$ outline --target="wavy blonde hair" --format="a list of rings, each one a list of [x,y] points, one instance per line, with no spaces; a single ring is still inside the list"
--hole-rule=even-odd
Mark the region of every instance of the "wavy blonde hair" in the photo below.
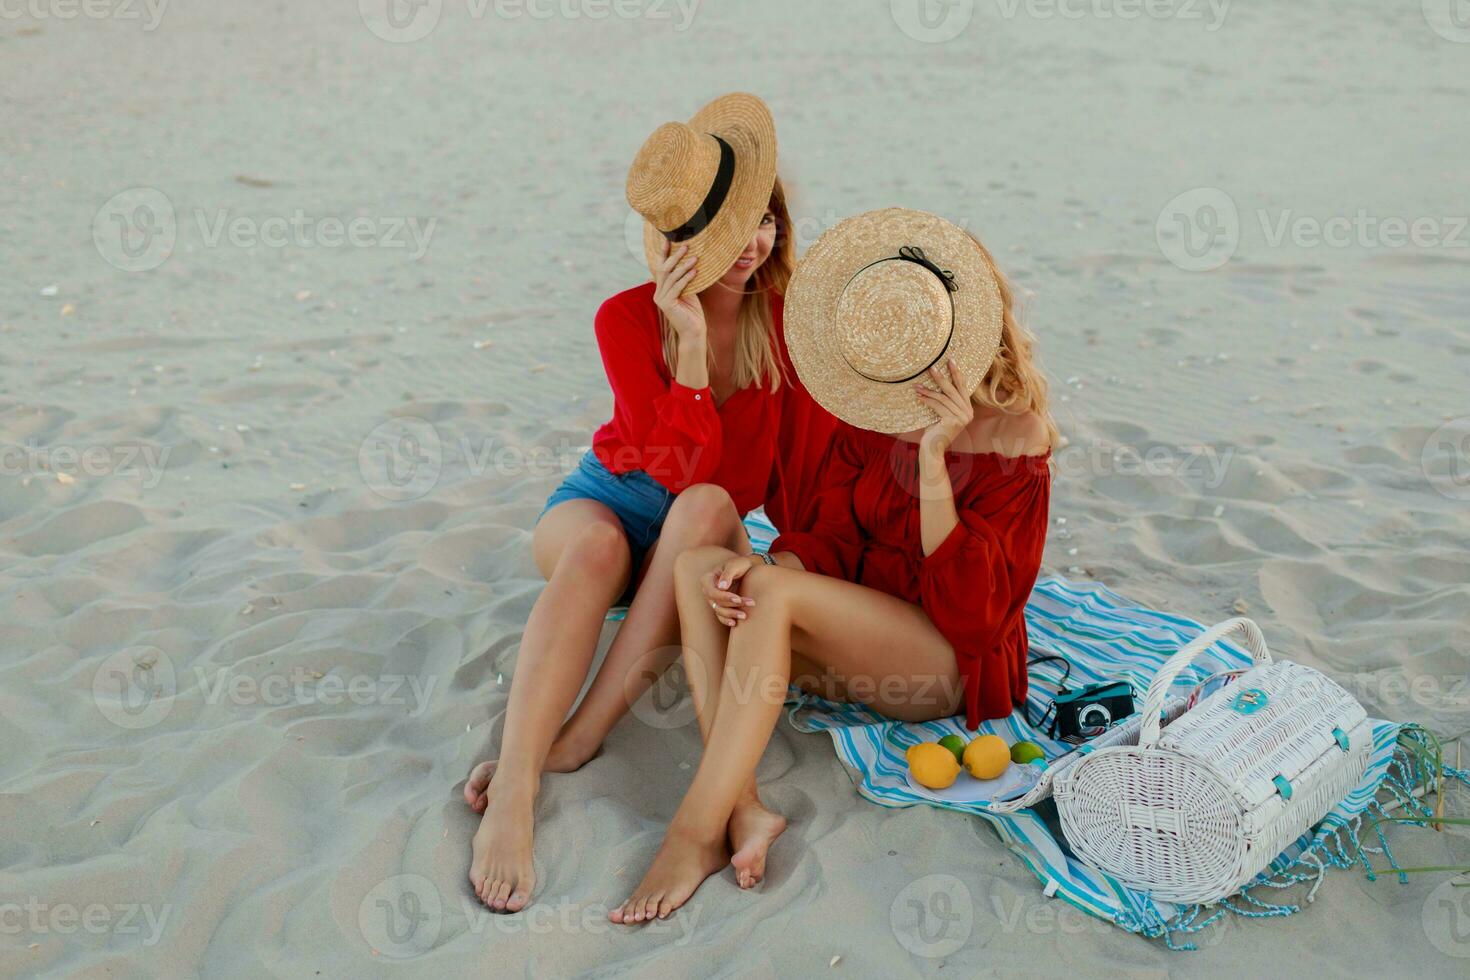
[[[770,300],[770,294],[783,296],[795,267],[795,251],[787,202],[781,179],[777,176],[767,208],[776,222],[776,238],[770,255],[756,270],[737,311],[737,332],[732,377],[737,391],[758,383],[768,385],[772,392],[778,391],[784,375],[778,352]],[[663,355],[669,372],[673,374],[678,361],[678,336],[660,310]],[[712,345],[709,350],[709,364],[712,372],[715,364]]]
[[[988,250],[974,236],[970,236],[984,257],[997,283],[1002,302],[1003,326],[999,349],[985,377],[973,395],[977,402],[1010,414],[1034,413],[1045,423],[1050,447],[1055,448],[1059,440],[1059,431],[1049,409],[1048,382],[1037,361],[1034,335],[1020,323],[1015,314],[1013,290]]]

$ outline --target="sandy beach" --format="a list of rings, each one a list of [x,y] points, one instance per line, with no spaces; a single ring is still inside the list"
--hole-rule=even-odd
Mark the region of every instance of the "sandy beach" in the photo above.
[[[538,905],[502,918],[477,907],[465,877],[475,818],[460,795],[467,770],[497,747],[521,629],[542,584],[528,549],[535,516],[612,407],[591,329],[601,299],[646,279],[623,177],[646,132],[728,90],[755,91],[771,105],[800,248],[846,215],[894,204],[941,213],[983,239],[1024,297],[1063,432],[1044,572],[1100,582],[1143,604],[1207,622],[1249,614],[1279,655],[1326,670],[1380,718],[1418,721],[1448,736],[1470,730],[1470,201],[1465,192],[1470,29],[1434,0],[1291,4],[958,1],[949,5],[688,0],[431,0],[393,12],[383,0],[323,4],[28,0],[0,6],[0,845],[0,976],[158,977],[599,976],[1453,976],[1470,969],[1470,907],[1435,874],[1398,881],[1337,870],[1299,916],[1225,923],[1179,954],[1044,898],[1035,879],[980,820],[931,808],[886,809],[861,800],[826,738],[779,726],[759,771],[771,804],[792,819],[757,892],[716,877],[671,921],[632,931],[605,921],[645,869],[700,756],[693,714],[642,704],[582,771],[545,780],[536,841]],[[971,900],[958,948],[907,945],[894,913],[912,884],[938,872],[961,879]],[[1466,835],[1403,829],[1395,855],[1410,866],[1470,863]]]

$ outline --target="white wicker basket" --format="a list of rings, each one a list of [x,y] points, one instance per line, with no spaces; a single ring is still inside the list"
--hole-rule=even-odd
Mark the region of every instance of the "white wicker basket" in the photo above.
[[[1273,662],[1258,626],[1240,617],[1209,629],[1167,661],[1151,683],[1144,703],[1138,743],[1096,749],[1057,775],[1053,787],[1063,832],[1078,856],[1125,883],[1166,901],[1207,904],[1227,897],[1246,885],[1292,842],[1316,823],[1361,781],[1371,748],[1371,732],[1363,707],[1349,694],[1319,671],[1287,661]],[[1206,697],[1161,730],[1160,717],[1168,689],[1180,671],[1216,641],[1238,631],[1253,655],[1254,666],[1231,684]]]

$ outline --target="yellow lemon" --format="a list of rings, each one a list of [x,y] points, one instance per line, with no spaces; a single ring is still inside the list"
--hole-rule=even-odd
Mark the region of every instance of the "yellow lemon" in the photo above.
[[[1011,763],[1010,749],[1006,742],[998,736],[987,734],[978,737],[969,743],[964,752],[963,759],[964,767],[974,778],[987,780],[996,778],[1002,774]]]
[[[960,771],[960,766],[952,752],[935,742],[917,744],[906,751],[906,757],[912,777],[921,785],[933,789],[946,789],[954,783]]]

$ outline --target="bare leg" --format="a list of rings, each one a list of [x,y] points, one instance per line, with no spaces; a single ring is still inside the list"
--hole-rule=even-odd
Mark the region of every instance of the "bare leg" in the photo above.
[[[629,547],[620,523],[610,509],[591,500],[572,500],[556,506],[538,523],[532,545],[548,583],[528,618],[511,687],[499,760],[493,766],[476,768],[486,784],[494,772],[494,792],[489,794],[474,776],[466,786],[466,799],[475,807],[484,797],[482,821],[473,841],[469,877],[478,897],[494,911],[518,911],[530,902],[535,880],[532,852],[534,804],[551,744],[586,678],[607,609],[624,589],[631,571]]]
[[[679,656],[679,621],[674,595],[675,563],[685,549],[714,544],[749,553],[749,544],[739,515],[727,492],[714,485],[696,485],[685,490],[674,503],[627,616],[589,690],[557,738],[551,755],[578,766],[594,756],[609,732],[634,704]]]
[[[725,669],[726,647],[731,631],[716,619],[701,588],[702,577],[736,552],[721,547],[703,547],[683,552],[676,564],[675,586],[684,646],[683,653],[686,672],[703,739],[708,743],[716,712],[721,679]],[[763,879],[768,849],[787,826],[786,818],[767,809],[759,797],[753,772],[732,812],[727,830],[727,839],[732,852],[731,862],[740,888],[751,888]]]
[[[900,720],[927,720],[951,715],[959,705],[961,691],[953,650],[919,607],[871,589],[811,573],[761,565],[747,573],[741,593],[757,600],[748,620],[730,631],[714,720],[703,759],[650,870],[628,900],[610,915],[614,922],[634,923],[666,916],[689,899],[702,881],[720,868],[713,860],[723,842],[723,830],[757,765],[778,718],[795,655],[816,668],[829,671],[844,693]]]

